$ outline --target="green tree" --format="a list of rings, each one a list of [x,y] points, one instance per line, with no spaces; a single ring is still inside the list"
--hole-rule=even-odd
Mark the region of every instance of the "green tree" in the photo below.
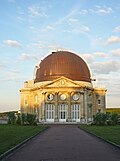
[[[16,120],[16,117],[14,112],[8,112],[8,124],[15,124]]]
[[[112,125],[116,125],[118,122],[118,117],[119,119],[118,114],[114,113],[113,113],[111,114],[110,115],[110,119],[112,123]]]
[[[97,114],[93,116],[93,121],[95,125],[105,125],[106,123],[106,114],[98,112]]]
[[[31,114],[27,114],[26,117],[26,119],[29,124],[29,125],[33,125],[34,124],[36,119],[36,115]]]
[[[16,122],[16,124],[21,125],[21,116],[22,115],[18,114]]]
[[[24,125],[26,123],[27,119],[26,118],[26,114],[22,113],[21,116],[21,124]]]

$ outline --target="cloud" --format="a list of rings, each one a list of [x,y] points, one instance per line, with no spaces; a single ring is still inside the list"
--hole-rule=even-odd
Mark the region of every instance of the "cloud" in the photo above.
[[[93,62],[94,58],[94,56],[93,55],[88,53],[85,53],[81,55],[82,58],[89,63]]]
[[[108,38],[106,42],[108,44],[119,43],[120,42],[120,38],[117,36],[112,36]]]
[[[69,18],[68,21],[70,24],[74,23],[79,22],[79,20],[74,18]]]
[[[114,11],[113,10],[111,7],[101,6],[97,6],[95,7],[97,8],[88,10],[93,13],[102,14],[110,14]]]
[[[11,73],[19,74],[20,72],[20,71],[13,69],[11,70],[7,70]]]
[[[102,62],[96,62],[91,65],[93,71],[97,74],[108,74],[112,72],[118,72],[120,69],[120,62],[112,60],[108,60],[110,61]]]
[[[67,24],[69,24],[69,27],[70,29],[64,31],[64,32],[75,33],[76,34],[81,33],[85,33],[90,31],[90,28],[87,26],[83,24],[81,24],[79,19],[73,18],[68,18],[70,19],[66,20]]]
[[[38,48],[39,49],[47,49],[51,50],[64,49],[64,48],[59,45],[55,44],[51,45],[53,44],[49,45],[43,45],[40,43],[32,43],[31,45]]]
[[[81,33],[85,33],[90,31],[90,28],[88,26],[82,25],[78,25],[80,26],[75,26],[69,31],[76,34]]]
[[[9,46],[14,47],[21,47],[22,46],[18,41],[14,40],[6,40],[3,42]]]
[[[54,31],[56,29],[51,25],[46,26],[44,29],[41,30],[45,32],[50,31]]]
[[[78,7],[78,6],[75,7],[66,15],[58,20],[55,24],[59,24],[57,25],[65,23],[66,22],[70,19],[74,19],[72,18],[76,15],[78,15],[79,8]]]
[[[67,27],[70,27],[66,30],[63,30],[63,32],[70,33],[78,34],[81,33],[88,33],[90,30],[91,29],[87,26],[80,23],[79,19],[75,19],[71,18],[67,20],[66,23],[70,25]]]
[[[103,52],[95,52],[94,54],[95,56],[104,57],[104,58],[108,57],[108,54],[107,54]]]
[[[88,10],[84,9],[80,9],[82,10],[79,10],[79,14],[82,15],[84,15],[88,13]]]
[[[0,70],[2,67],[2,69],[6,67],[4,64],[0,63]]]
[[[115,32],[120,32],[120,26],[119,26],[115,27],[116,28],[112,31]]]
[[[28,7],[28,13],[31,18],[41,17],[45,17],[44,18],[49,16],[46,14],[45,8],[40,6],[41,5],[32,5]]]
[[[29,60],[37,60],[38,62],[39,58],[35,55],[33,54],[31,55],[26,53],[22,53],[19,58],[19,59],[24,61]]]
[[[120,48],[112,50],[111,49],[112,56],[116,56],[119,57],[120,55]]]

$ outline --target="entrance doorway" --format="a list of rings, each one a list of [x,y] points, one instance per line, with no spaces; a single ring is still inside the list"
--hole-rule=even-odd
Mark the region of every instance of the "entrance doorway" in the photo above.
[[[54,108],[55,110],[54,106],[55,108],[54,104],[46,104],[46,121],[49,122],[54,122]]]
[[[66,104],[59,104],[59,121],[62,122],[66,122],[66,120],[68,117],[68,105]]]
[[[79,122],[80,122],[80,105],[78,104],[73,104],[71,108],[72,110],[72,121]]]

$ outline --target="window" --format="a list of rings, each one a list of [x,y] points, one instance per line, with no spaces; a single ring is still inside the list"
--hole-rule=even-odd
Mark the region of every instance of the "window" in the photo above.
[[[52,104],[46,104],[46,118],[49,119],[54,119],[54,105]]]
[[[27,105],[28,104],[26,99],[25,101],[25,105]]]
[[[68,105],[66,104],[60,104],[59,107],[59,118],[62,119],[67,119]]]
[[[101,109],[98,109],[99,114],[101,111]]]
[[[101,100],[99,99],[98,101],[98,105],[100,105],[101,104]]]
[[[78,104],[73,104],[72,107],[72,118],[73,120],[80,119],[80,105]]]

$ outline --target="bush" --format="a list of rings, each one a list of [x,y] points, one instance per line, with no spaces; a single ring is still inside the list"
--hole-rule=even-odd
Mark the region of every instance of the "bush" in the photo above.
[[[26,118],[26,114],[22,113],[21,116],[21,124],[24,125],[26,123],[27,119]]]
[[[32,114],[27,114],[21,113],[23,114],[18,114],[17,117],[16,117],[14,112],[9,112],[8,115],[8,124],[12,124],[25,125],[37,125],[36,115]]]
[[[31,114],[27,114],[26,117],[26,119],[29,124],[29,125],[33,125],[34,124],[36,119],[36,115]]]
[[[93,116],[93,124],[98,125],[105,125],[105,124],[109,125],[113,125],[120,124],[120,118],[118,114],[112,113],[105,113],[107,114],[101,113],[97,113],[97,114]]]
[[[106,114],[102,113],[97,113],[97,114],[93,116],[93,123],[96,125],[105,125],[106,121]]]
[[[116,125],[118,122],[118,114],[114,113],[113,113],[111,114],[110,115],[110,119],[112,123],[112,125]]]
[[[8,124],[15,124],[16,120],[16,117],[14,112],[8,112]]]
[[[17,117],[16,124],[21,125],[21,116],[20,113]]]

